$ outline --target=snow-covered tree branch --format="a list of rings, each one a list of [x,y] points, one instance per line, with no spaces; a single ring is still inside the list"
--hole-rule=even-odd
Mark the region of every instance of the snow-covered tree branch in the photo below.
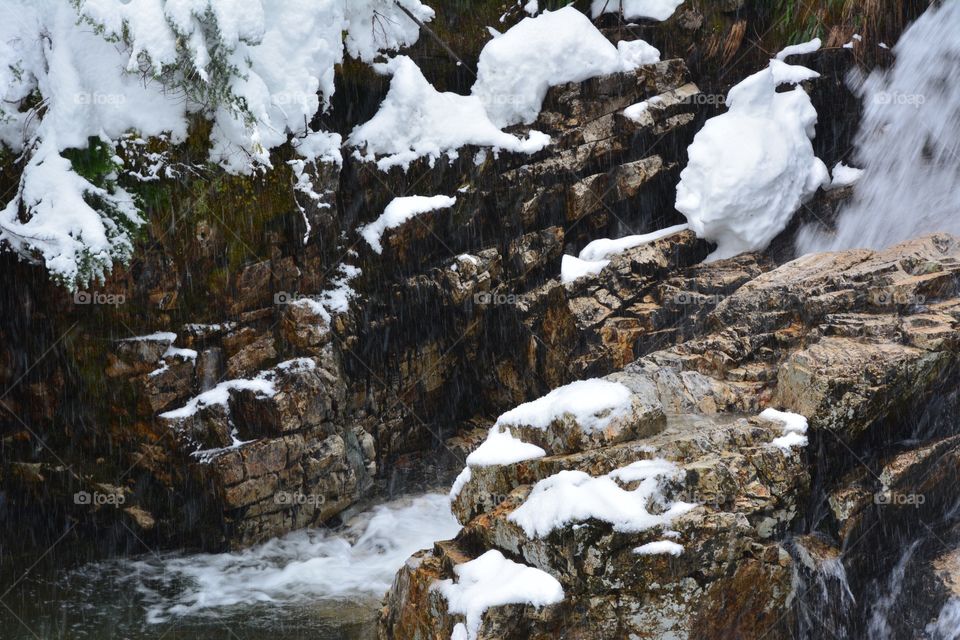
[[[128,260],[134,248],[131,233],[142,221],[134,195],[123,188],[127,175],[115,148],[123,134],[134,133],[142,139],[162,135],[173,145],[186,140],[189,116],[199,114],[213,121],[208,160],[233,173],[251,173],[271,167],[270,151],[296,137],[309,137],[310,143],[296,145],[305,162],[340,160],[340,137],[335,133],[307,131],[315,113],[327,108],[334,89],[334,70],[346,54],[370,62],[380,53],[415,43],[420,29],[398,4],[424,22],[433,18],[433,11],[416,0],[22,0],[7,0],[0,11],[0,141],[15,157],[22,175],[15,195],[0,209],[0,243],[27,259],[45,264],[52,275],[68,285],[104,278],[116,262]],[[87,149],[91,139],[106,149],[113,169],[86,176],[70,162],[68,149]]]

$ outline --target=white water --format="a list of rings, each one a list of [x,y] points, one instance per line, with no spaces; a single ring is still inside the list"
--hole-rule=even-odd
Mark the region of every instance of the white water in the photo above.
[[[951,598],[944,605],[939,614],[938,619],[927,625],[925,631],[932,640],[956,640],[960,639],[960,599],[956,598]]]
[[[413,552],[432,546],[433,541],[452,538],[461,527],[450,512],[446,495],[428,494],[379,506],[354,518],[344,530],[334,533],[324,530],[298,531],[255,547],[232,553],[154,556],[134,563],[134,578],[147,606],[147,622],[159,623],[186,616],[216,616],[225,608],[262,603],[293,603],[318,600],[379,599],[389,587],[396,572]]]
[[[891,70],[874,72],[863,85],[864,116],[857,138],[856,165],[866,170],[856,185],[853,200],[840,213],[835,234],[814,226],[803,229],[796,240],[799,253],[860,247],[882,248],[925,233],[946,231],[960,235],[960,67],[960,1],[945,0],[939,8],[930,8],[906,30],[893,50],[897,60]]]
[[[903,553],[891,572],[884,590],[876,599],[870,608],[870,618],[868,622],[868,637],[872,640],[891,640],[892,633],[888,617],[891,610],[898,600],[903,587],[908,565],[921,540],[916,540],[904,549]]]

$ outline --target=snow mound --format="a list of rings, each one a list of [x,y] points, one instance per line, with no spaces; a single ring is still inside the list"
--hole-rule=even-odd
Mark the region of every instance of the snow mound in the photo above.
[[[512,435],[509,430],[495,426],[489,430],[488,438],[476,449],[467,456],[466,461],[468,466],[478,467],[513,464],[519,462],[545,456],[546,452],[541,448],[533,444],[524,442]]]
[[[697,235],[719,245],[707,260],[728,258],[745,251],[763,250],[786,227],[795,211],[827,182],[829,174],[823,162],[815,157],[811,143],[817,116],[809,97],[800,87],[777,93],[778,84],[799,82],[819,75],[808,69],[773,60],[767,68],[750,76],[729,91],[726,102],[728,111],[707,121],[689,148],[689,162],[677,187],[676,209],[687,217],[690,227]]]
[[[640,468],[623,468],[601,477],[593,477],[581,471],[565,470],[537,482],[525,502],[511,513],[507,518],[522,528],[529,538],[543,537],[570,523],[594,519],[610,523],[616,531],[633,533],[669,524],[672,519],[692,509],[695,505],[682,502],[667,503],[660,491],[662,481],[682,476],[682,471],[673,464],[662,461],[645,461],[653,464]],[[624,482],[639,480],[639,485],[633,490],[626,490],[618,483],[618,479]],[[650,509],[655,504],[665,507],[662,512],[652,513]]]
[[[559,603],[564,599],[562,584],[549,574],[539,569],[514,562],[504,557],[500,551],[490,550],[473,560],[453,567],[458,581],[449,579],[438,581],[433,586],[448,600],[448,612],[465,616],[467,624],[459,623],[455,628],[452,638],[476,639],[484,612],[493,607],[511,604],[527,604],[539,607]]]
[[[631,409],[631,392],[625,385],[600,379],[589,379],[572,383],[555,389],[546,395],[536,400],[522,404],[503,414],[496,421],[495,426],[501,427],[518,426],[528,426],[540,429],[545,429],[556,420],[566,415],[570,415],[575,419],[585,432],[600,431],[607,427],[614,419],[627,415]]]
[[[580,252],[579,259],[587,261],[597,261],[604,260],[628,250],[689,229],[689,224],[681,224],[665,228],[651,233],[627,236],[617,239],[604,238],[592,241]]]
[[[788,452],[795,446],[802,447],[808,444],[806,433],[808,429],[808,420],[804,416],[795,413],[779,411],[772,408],[767,408],[759,414],[759,418],[782,423],[782,429],[783,435],[772,440],[772,445]]]
[[[406,169],[413,160],[426,156],[433,164],[442,154],[457,158],[457,149],[470,145],[493,148],[494,152],[503,151],[531,154],[543,149],[551,140],[541,132],[531,131],[525,139],[503,132],[502,128],[512,124],[533,122],[539,114],[544,97],[551,86],[626,70],[659,61],[659,51],[642,40],[623,42],[614,47],[584,14],[570,7],[525,18],[503,34],[491,30],[494,38],[485,45],[479,56],[476,81],[469,96],[437,91],[425,78],[414,62],[405,56],[398,56],[377,67],[379,71],[393,75],[387,95],[373,118],[355,128],[348,139],[360,159],[376,162],[381,171],[400,166]]]
[[[659,51],[641,41],[624,42],[615,48],[587,17],[571,6],[554,11],[545,11],[537,17],[526,18],[485,45],[480,54],[477,67],[477,79],[472,89],[472,95],[480,99],[493,123],[500,127],[518,123],[532,123],[538,115],[545,95],[549,87],[569,82],[578,82],[593,77],[631,69],[639,65],[659,61]]]
[[[864,170],[846,165],[842,162],[838,162],[834,167],[832,171],[832,180],[828,189],[836,189],[852,185],[858,181],[863,174]]]
[[[682,4],[684,0],[593,0],[591,7],[593,17],[596,18],[605,13],[622,13],[624,18],[629,20],[645,18],[660,21],[664,21],[671,17],[678,7]]]
[[[504,132],[490,120],[480,98],[476,96],[465,96],[450,92],[439,92],[428,82],[414,62],[406,56],[399,56],[378,68],[393,75],[389,90],[378,111],[372,119],[356,127],[347,141],[358,149],[357,156],[368,161],[374,161],[381,156],[376,165],[383,171],[395,166],[407,168],[412,161],[422,156],[428,157],[432,165],[443,153],[456,158],[458,149],[467,145],[491,147],[496,151],[502,150],[528,154],[541,150],[551,141],[548,135],[532,130],[525,140]]]
[[[820,38],[815,38],[808,42],[788,46],[776,54],[775,59],[783,61],[788,57],[794,55],[803,55],[812,53],[817,51],[822,47],[822,42]]]
[[[561,262],[561,274],[560,278],[562,284],[568,284],[573,282],[580,278],[600,273],[610,262],[610,260],[601,260],[591,261],[568,255],[563,255]]]
[[[384,232],[389,229],[395,228],[418,215],[437,210],[452,207],[456,202],[456,198],[442,195],[432,196],[433,197],[416,196],[395,197],[386,207],[383,213],[373,222],[360,228],[359,232],[377,254],[382,253],[381,239]]]
[[[674,556],[678,556],[682,554],[683,550],[683,546],[670,540],[659,540],[642,545],[633,549],[633,552],[639,555],[649,555],[668,554]]]

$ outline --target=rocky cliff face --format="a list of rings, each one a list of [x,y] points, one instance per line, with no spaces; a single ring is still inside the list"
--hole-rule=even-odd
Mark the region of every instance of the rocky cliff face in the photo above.
[[[159,544],[199,543],[209,549],[244,546],[294,529],[327,522],[377,490],[439,483],[460,465],[443,446],[462,421],[516,404],[598,368],[630,362],[637,329],[614,319],[595,337],[577,336],[584,323],[602,323],[585,294],[579,320],[569,314],[555,281],[564,249],[625,228],[647,231],[678,222],[679,213],[636,215],[635,211],[670,211],[647,205],[673,184],[694,129],[697,90],[680,60],[670,60],[637,69],[551,89],[536,124],[558,141],[534,157],[464,148],[458,156],[382,173],[374,164],[348,157],[342,168],[320,166],[310,177],[323,199],[304,204],[283,190],[283,170],[266,175],[256,190],[239,179],[174,186],[176,192],[205,188],[204,196],[150,231],[140,261],[95,291],[82,291],[72,298],[50,286],[16,291],[75,320],[70,341],[48,341],[60,348],[69,373],[104,401],[79,407],[98,428],[72,436],[52,411],[18,433],[29,442],[31,431],[49,434],[46,458],[14,445],[6,455],[11,504],[17,509],[60,513],[69,521],[128,529]],[[355,229],[375,218],[394,197],[413,193],[457,194],[456,207],[424,215],[384,234],[382,253],[376,253]],[[76,492],[117,496],[95,510],[71,503]],[[624,107],[655,96],[659,99],[639,123],[625,117]],[[55,399],[68,386],[41,379],[27,388]],[[11,411],[28,412],[35,402],[19,394]],[[223,207],[238,194],[253,195],[234,211]],[[705,251],[690,238],[683,255]],[[671,257],[657,257],[665,270]]]
[[[742,43],[754,11],[741,2],[691,3],[665,25],[628,27],[609,15],[599,21],[614,40],[642,36],[679,58],[550,90],[534,129],[549,133],[555,143],[533,157],[463,148],[458,156],[386,172],[346,154],[343,166],[314,167],[310,175],[321,200],[297,198],[286,156],[277,153],[275,170],[254,179],[211,174],[158,183],[136,261],[94,290],[69,295],[4,255],[4,304],[0,340],[19,347],[1,352],[0,523],[8,533],[24,529],[55,540],[64,532],[134,550],[157,546],[242,547],[298,528],[330,524],[369,498],[417,487],[449,486],[497,414],[575,380],[599,376],[629,387],[632,411],[615,428],[596,436],[572,419],[559,420],[544,432],[521,424],[516,433],[546,450],[544,458],[474,469],[453,503],[462,534],[413,557],[399,573],[381,614],[382,638],[449,638],[463,616],[452,614],[435,581],[455,578],[455,568],[491,549],[554,576],[564,588],[564,602],[547,608],[505,605],[485,612],[478,634],[485,638],[778,637],[846,630],[853,637],[882,622],[898,632],[921,628],[960,591],[950,484],[956,472],[958,240],[936,235],[879,253],[855,251],[792,260],[790,230],[767,252],[702,265],[711,247],[685,231],[621,253],[597,275],[565,284],[559,278],[561,259],[599,237],[644,233],[684,222],[671,206],[686,148],[703,119],[717,110],[716,64],[768,56]],[[658,459],[676,467],[647,508],[654,517],[680,502],[696,505],[663,527],[627,532],[595,518],[569,523],[544,535],[530,535],[509,517],[526,502],[537,483],[565,470],[601,478],[631,464]],[[377,254],[355,231],[377,217],[394,196],[455,194],[455,207],[421,216],[387,232]],[[782,424],[757,415],[771,405],[809,418],[808,446],[782,447]],[[851,118],[837,116],[817,142],[817,154],[832,161],[850,138]],[[819,108],[839,94],[843,65],[826,53],[827,80],[810,87]],[[882,597],[896,565],[905,567],[903,588],[924,595],[922,608]],[[384,81],[347,76],[335,101],[368,82],[361,110],[372,109]],[[204,157],[204,125],[199,122],[179,160]],[[845,193],[823,195],[797,218],[833,211]],[[637,554],[666,531],[682,553]],[[636,120],[623,109],[645,99],[651,107]],[[619,478],[619,489],[632,493],[646,480]],[[835,46],[850,40],[850,33],[835,31]],[[454,85],[463,70],[447,69]]]
[[[546,430],[514,428],[514,435],[544,447],[546,457],[505,465],[475,466],[454,500],[454,511],[464,527],[458,537],[415,555],[399,573],[381,614],[381,638],[449,637],[462,617],[448,613],[448,602],[434,584],[454,576],[453,569],[492,548],[555,577],[564,586],[564,602],[539,609],[518,604],[487,609],[477,638],[790,637],[802,625],[830,625],[860,634],[877,614],[868,576],[885,576],[881,558],[898,558],[905,540],[923,539],[936,529],[938,542],[926,545],[912,579],[923,582],[928,599],[908,613],[914,627],[892,614],[898,628],[917,630],[935,618],[953,592],[951,526],[939,519],[954,498],[946,479],[958,469],[953,429],[960,302],[960,239],[933,235],[881,252],[861,251],[807,256],[773,269],[753,255],[705,265],[676,264],[641,310],[665,313],[679,299],[713,307],[700,315],[688,314],[671,330],[692,336],[674,347],[652,351],[606,377],[630,388],[637,410],[618,429],[619,437],[588,441],[570,435],[586,428],[569,417]],[[653,513],[678,500],[698,505],[664,525],[629,533],[602,519],[573,517],[544,536],[524,529],[515,516],[539,482],[568,470],[598,477],[652,458],[670,461],[681,473],[662,482],[662,494],[648,506]],[[599,280],[617,307],[617,277],[657,272],[657,257],[692,240],[681,234],[626,253]],[[755,415],[766,406],[809,416],[809,446],[783,446],[780,422]],[[832,611],[847,611],[845,620],[817,620],[816,600],[833,590]],[[683,551],[648,555],[636,550],[665,536]],[[578,286],[561,287],[569,311],[578,308]],[[602,323],[578,331],[600,342]],[[638,483],[618,480],[625,491],[636,491]]]

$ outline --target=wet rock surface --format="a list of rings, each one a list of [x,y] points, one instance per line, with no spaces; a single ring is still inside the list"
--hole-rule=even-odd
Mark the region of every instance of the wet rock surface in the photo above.
[[[696,302],[698,295],[717,296],[680,320],[676,336],[692,335],[675,346],[646,353],[607,378],[627,386],[653,412],[667,415],[661,430],[643,431],[644,415],[633,413],[628,419],[636,428],[626,440],[579,442],[577,447],[555,447],[556,431],[574,435],[580,427],[568,421],[535,435],[522,428],[513,434],[548,449],[546,457],[506,465],[470,466],[469,480],[456,491],[452,509],[464,526],[457,538],[416,555],[399,573],[381,614],[381,638],[447,637],[462,619],[447,612],[447,603],[431,583],[452,577],[452,568],[492,549],[555,576],[565,588],[564,602],[541,609],[511,605],[487,610],[478,637],[662,637],[727,638],[792,637],[795,630],[865,633],[873,625],[888,624],[900,633],[924,628],[950,600],[955,579],[950,515],[955,498],[944,480],[957,472],[957,439],[944,424],[956,405],[931,400],[956,384],[960,240],[936,234],[878,252],[858,251],[806,256],[773,269],[756,255],[682,269],[661,280]],[[655,457],[674,463],[680,473],[662,482],[660,495],[649,508],[684,500],[697,506],[666,524],[630,534],[595,518],[573,519],[543,538],[519,527],[516,516],[538,482],[562,472],[581,471],[595,478]],[[775,446],[783,425],[752,416],[769,406],[809,417],[809,446]],[[905,549],[914,549],[899,577],[930,595],[927,605],[902,612],[885,579]],[[662,538],[683,546],[679,554],[638,555],[634,549]],[[596,278],[608,293],[616,290],[617,261]],[[833,597],[832,620],[815,608],[822,597]],[[657,244],[629,251],[620,260],[651,255]],[[644,311],[666,305],[651,295]],[[664,241],[676,247],[685,243],[682,234]],[[587,323],[578,327],[577,335],[593,335]]]
[[[204,196],[181,211],[181,193],[153,223],[138,261],[104,282],[101,293],[126,302],[102,308],[36,282],[24,266],[11,264],[8,277],[30,283],[8,299],[21,312],[1,330],[8,341],[42,333],[39,367],[2,353],[0,379],[18,388],[3,400],[0,520],[7,529],[66,529],[135,545],[236,549],[303,527],[331,524],[372,496],[451,483],[498,414],[574,380],[601,376],[630,388],[632,411],[599,435],[565,417],[542,429],[517,427],[513,435],[544,448],[546,456],[509,465],[474,467],[451,505],[464,531],[412,557],[398,574],[380,615],[381,638],[449,638],[460,619],[433,585],[490,548],[558,579],[566,592],[563,603],[539,609],[517,604],[488,609],[479,630],[482,638],[786,638],[846,633],[855,638],[882,626],[899,638],[926,627],[960,594],[957,555],[960,542],[954,486],[960,455],[956,439],[960,245],[955,237],[932,235],[890,249],[792,257],[789,232],[765,252],[704,264],[711,247],[687,230],[613,255],[601,273],[564,284],[559,278],[561,260],[597,238],[645,233],[682,222],[671,201],[687,145],[708,109],[682,60],[666,60],[637,70],[551,88],[533,128],[550,134],[554,144],[532,157],[476,149],[386,172],[345,153],[344,165],[312,168],[319,202],[290,200],[289,175],[188,186]],[[647,508],[659,517],[670,503],[694,505],[665,524],[630,532],[596,518],[572,520],[541,536],[531,536],[510,516],[526,504],[537,483],[564,471],[602,477],[640,461],[674,464]],[[386,231],[379,255],[356,232],[398,195],[456,195],[457,204]],[[742,2],[725,2],[723,27],[690,50],[690,60],[724,57],[724,39],[743,38]],[[783,425],[757,417],[766,406],[796,412],[810,420],[807,447],[776,446]],[[712,17],[691,6],[664,27],[685,42]],[[814,215],[836,209],[849,192],[831,192],[810,205]],[[684,547],[680,553],[637,553],[635,549],[665,540]],[[626,106],[658,97],[637,121],[624,116]],[[64,390],[72,385],[98,398],[96,411]],[[924,594],[921,608],[896,597],[904,590]],[[619,479],[615,485],[629,493],[644,481]],[[53,329],[58,311],[75,323]]]

